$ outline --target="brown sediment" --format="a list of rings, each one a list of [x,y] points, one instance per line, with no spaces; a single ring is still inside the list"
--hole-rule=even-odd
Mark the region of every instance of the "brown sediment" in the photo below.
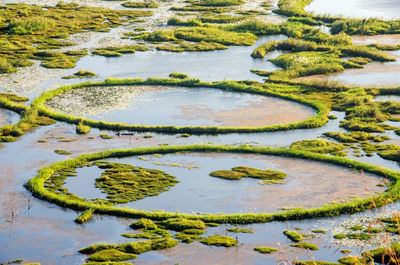
[[[172,118],[190,121],[191,120],[199,119],[212,120],[217,126],[240,127],[253,127],[275,125],[301,121],[314,115],[314,111],[308,107],[285,100],[273,98],[263,97],[260,102],[247,101],[245,106],[224,110],[215,111],[200,104],[195,105],[181,106],[176,107],[181,110],[181,114],[172,116],[174,117]]]

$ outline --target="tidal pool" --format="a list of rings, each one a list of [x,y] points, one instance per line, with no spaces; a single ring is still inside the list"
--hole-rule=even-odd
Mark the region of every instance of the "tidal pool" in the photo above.
[[[399,19],[400,17],[400,2],[397,0],[378,0],[380,1],[372,0],[340,0],[336,1],[326,0],[314,0],[304,9],[308,12],[311,12],[322,15],[326,14],[335,15],[341,15],[349,17],[372,18],[380,18],[388,20]]]
[[[153,76],[162,77],[166,77],[173,72],[179,72],[187,74],[191,77],[199,78],[204,81],[239,80],[245,80],[249,79],[253,80],[262,81],[263,77],[258,76],[250,72],[251,69],[256,69],[268,71],[272,71],[280,69],[267,59],[278,57],[282,53],[278,51],[269,53],[264,59],[255,59],[250,56],[252,52],[258,45],[273,40],[281,40],[287,38],[285,35],[271,35],[273,36],[260,37],[253,46],[234,46],[227,49],[207,52],[188,52],[178,53],[159,51],[136,52],[135,54],[122,56],[117,58],[108,58],[100,56],[87,56],[79,61],[74,71],[78,69],[89,69],[102,77],[110,77],[123,78],[140,77],[145,78]]]
[[[152,210],[157,209],[173,212],[178,211],[186,213],[198,212],[209,213],[268,212],[275,212],[287,207],[317,207],[334,201],[349,200],[355,196],[362,198],[383,191],[384,188],[376,186],[382,179],[372,174],[364,174],[360,172],[337,166],[308,160],[263,155],[222,153],[180,153],[161,156],[148,155],[141,157],[134,157],[106,160],[148,168],[158,169],[177,177],[180,182],[169,190],[154,197],[148,197],[141,200],[125,204],[123,205],[138,209]],[[237,166],[244,166],[262,169],[278,170],[287,174],[283,184],[261,185],[257,179],[246,178],[239,180],[227,180],[209,176],[210,172],[217,170],[228,170]],[[69,185],[70,180],[81,179],[93,176],[81,171],[78,177],[67,178],[66,182],[71,193],[78,191],[82,196],[83,187]],[[86,195],[92,197],[91,187],[87,187]],[[94,186],[94,179],[89,186]],[[84,184],[89,184],[85,179]]]
[[[75,89],[55,97],[48,101],[47,105],[54,110],[72,115],[98,120],[128,124],[155,125],[166,125],[189,126],[193,125],[208,126],[241,127],[257,127],[288,123],[301,121],[314,115],[316,110],[295,102],[273,97],[269,97],[245,93],[229,92],[213,88],[194,88],[151,86],[116,86],[114,87],[99,87]]]

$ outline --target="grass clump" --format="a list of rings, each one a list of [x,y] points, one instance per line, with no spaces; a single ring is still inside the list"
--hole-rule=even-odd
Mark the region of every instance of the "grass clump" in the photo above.
[[[257,247],[253,248],[253,250],[262,254],[269,254],[279,251],[275,248],[267,247]]]
[[[239,227],[234,227],[232,228],[227,228],[226,231],[234,233],[253,233],[254,231],[250,229],[238,228]]]
[[[229,6],[240,5],[244,3],[246,1],[242,0],[190,0],[189,2],[193,4],[193,5],[204,6]]]
[[[156,224],[151,221],[150,219],[142,218],[137,221],[131,224],[130,227],[133,229],[140,229],[151,230],[156,229],[158,228]]]
[[[190,77],[186,74],[182,73],[173,73],[169,74],[170,79],[171,78],[182,79],[187,79]]]
[[[206,226],[203,221],[199,220],[191,220],[183,218],[170,218],[166,220],[159,223],[159,224],[167,229],[177,231],[181,231],[189,229],[198,229],[203,230],[207,227]]]
[[[72,153],[65,150],[59,149],[54,150],[55,153],[62,155],[68,155],[72,154]]]
[[[343,143],[357,143],[361,141],[365,141],[382,142],[389,139],[387,136],[379,136],[368,133],[366,132],[357,131],[349,133],[333,132],[327,132],[322,134],[328,137],[332,138]]]
[[[363,258],[353,256],[349,256],[347,257],[343,257],[338,260],[341,264],[352,265],[359,265],[368,264],[366,260]]]
[[[79,224],[82,224],[87,222],[93,218],[93,214],[95,211],[95,209],[94,208],[90,208],[83,212],[82,213],[82,214],[77,217],[74,221]]]
[[[400,245],[398,242],[394,242],[396,243],[392,243],[389,247],[383,247],[370,250],[361,253],[361,255],[367,260],[371,260],[371,259],[375,262],[383,264],[398,264],[398,258],[400,254]]]
[[[121,261],[135,259],[138,257],[134,254],[125,253],[117,250],[118,249],[106,249],[95,253],[88,258],[88,261],[104,262],[107,261]]]
[[[229,48],[226,46],[218,43],[201,41],[202,42],[194,43],[184,43],[176,45],[174,43],[173,45],[167,44],[160,45],[156,46],[157,50],[173,52],[201,52],[206,51],[223,50]]]
[[[37,17],[39,16],[35,17],[30,17],[13,19],[9,24],[9,27],[10,33],[19,35],[38,34],[42,34],[54,28],[56,24],[54,20],[50,18],[42,17]]]
[[[282,172],[278,171],[270,170],[269,169],[263,170],[242,166],[232,168],[232,170],[219,170],[211,172],[210,176],[216,177],[224,179],[234,180],[238,180],[244,178],[255,178],[263,180],[263,183],[266,184],[279,183],[279,180],[285,179],[286,174]]]
[[[333,153],[341,151],[346,147],[344,145],[333,142],[320,139],[315,139],[313,140],[303,140],[292,143],[290,146],[291,149],[301,150],[319,153]]]
[[[218,235],[213,235],[215,236],[210,236],[206,238],[201,239],[200,242],[206,245],[210,245],[222,247],[227,247],[238,246],[238,241],[235,239],[231,237]]]
[[[303,240],[303,236],[299,233],[295,231],[286,230],[282,233],[285,235],[292,241],[295,242],[301,242]]]
[[[95,179],[95,186],[108,194],[107,197],[108,201],[113,204],[119,204],[139,200],[149,196],[156,196],[162,192],[166,191],[178,182],[174,177],[160,170],[148,169],[140,167],[136,167],[132,165],[107,162],[97,162],[96,164],[107,168],[100,177]]]
[[[112,136],[111,136],[105,133],[101,134],[100,135],[101,138],[106,140],[111,139],[114,137]]]
[[[239,33],[225,30],[218,27],[213,26],[203,27],[195,26],[197,27],[183,28],[178,28],[172,31],[156,31],[152,33],[145,33],[138,37],[148,41],[155,41],[160,42],[182,40],[190,41],[195,42],[207,42],[216,43],[224,45],[237,45],[241,46],[245,45],[249,46],[254,44],[257,37],[250,33]]]
[[[61,77],[64,79],[68,79],[81,78],[87,78],[97,76],[97,74],[93,73],[95,72],[84,70],[80,70],[76,72],[73,75]]]
[[[264,57],[267,53],[276,49],[277,43],[276,41],[270,41],[270,42],[263,44],[259,46],[255,49],[254,50],[251,55],[254,58],[264,58]]]
[[[121,5],[127,8],[157,8],[158,6],[158,4],[153,2],[125,2],[121,4]]]
[[[300,242],[302,243],[291,244],[290,246],[294,247],[307,249],[312,250],[318,250],[319,248],[319,247],[313,244],[308,243],[304,242]]]
[[[76,129],[76,133],[79,134],[88,134],[90,132],[91,128],[90,126],[85,125],[81,122],[82,123],[77,124]]]
[[[78,251],[79,252],[83,254],[92,254],[103,250],[110,249],[114,249],[118,246],[114,244],[98,243],[100,244],[94,244],[90,245],[87,247],[83,248]]]
[[[121,244],[117,246],[117,250],[128,253],[139,254],[153,250],[160,250],[169,248],[173,248],[180,243],[176,240],[169,238],[161,238],[163,239],[158,239],[146,241],[143,241],[133,242]]]

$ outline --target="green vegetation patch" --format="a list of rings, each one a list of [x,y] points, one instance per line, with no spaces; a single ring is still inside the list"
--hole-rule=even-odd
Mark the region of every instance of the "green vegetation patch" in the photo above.
[[[332,153],[342,151],[345,147],[344,145],[333,142],[320,139],[315,139],[313,140],[303,140],[292,143],[290,146],[291,149],[301,150],[319,153]]]
[[[95,209],[93,208],[91,208],[83,212],[82,213],[82,214],[77,217],[74,221],[79,224],[82,224],[87,222],[93,218],[93,214],[95,211]]]
[[[159,223],[161,225],[167,229],[178,231],[180,231],[190,229],[198,229],[203,230],[207,227],[206,226],[203,221],[199,220],[191,220],[183,218],[170,218],[166,220]]]
[[[145,47],[138,45],[128,45],[124,46],[118,46],[114,47],[112,46],[100,48],[96,48],[91,50],[92,54],[98,55],[106,57],[119,57],[123,55],[124,54],[132,54],[136,52],[137,51],[145,51],[149,49]]]
[[[90,132],[91,128],[90,126],[85,125],[81,122],[82,123],[77,124],[76,129],[76,133],[79,134],[88,134]]]
[[[211,26],[206,27],[200,27],[180,28],[170,31],[157,31],[150,33],[144,33],[136,38],[141,38],[148,41],[159,42],[182,40],[197,42],[211,42],[220,44],[225,45],[238,45],[240,46],[245,45],[249,46],[254,44],[257,37],[250,33],[240,33],[224,30],[219,27]]]
[[[127,8],[157,8],[158,6],[158,4],[153,2],[124,2],[126,3],[122,3],[121,5]]]
[[[376,248],[376,249],[366,251],[361,253],[363,257],[367,260],[371,260],[371,259],[375,262],[383,264],[398,264],[398,258],[400,254],[400,245],[398,242],[394,242],[396,243],[392,243],[389,247]]]
[[[250,229],[238,228],[239,227],[234,227],[232,228],[227,228],[226,231],[234,233],[254,233],[254,231]]]
[[[262,254],[268,254],[273,253],[279,251],[275,248],[267,247],[255,247],[253,250]]]
[[[83,254],[92,254],[103,250],[110,249],[114,249],[118,246],[114,244],[98,243],[100,244],[94,244],[90,245],[87,247],[80,249],[79,252]]]
[[[281,172],[267,169],[263,170],[242,166],[232,168],[232,170],[219,170],[211,172],[210,176],[216,177],[224,179],[234,180],[238,180],[244,178],[255,178],[263,180],[263,184],[281,183],[279,181],[286,177],[286,173]]]
[[[238,241],[235,239],[231,237],[218,235],[213,235],[215,236],[210,236],[206,238],[201,239],[200,242],[206,245],[211,245],[221,247],[227,247],[238,246]]]
[[[307,249],[312,250],[317,250],[320,248],[316,245],[305,242],[300,242],[302,243],[291,244],[290,246],[294,247]]]
[[[107,31],[129,21],[133,21],[139,17],[148,16],[152,15],[150,11],[114,10],[98,7],[87,7],[74,3],[59,2],[56,6],[46,6],[32,5],[20,3],[16,4],[6,4],[1,7],[0,12],[2,30],[0,34],[0,73],[6,73],[15,72],[18,67],[25,67],[33,64],[30,59],[41,60],[41,66],[49,68],[74,68],[77,60],[88,53],[80,51],[56,52],[49,52],[48,49],[59,49],[63,47],[76,45],[65,40],[71,34],[88,31]]]
[[[163,192],[168,190],[178,182],[174,177],[162,171],[153,169],[149,169],[138,167],[132,165],[100,161],[93,164],[99,165],[103,168],[107,168],[100,177],[95,179],[95,186],[108,194],[107,197],[108,201],[113,204],[121,204],[142,199],[149,196],[156,196]]]
[[[115,249],[106,249],[95,253],[88,258],[88,261],[95,261],[99,262],[110,261],[123,261],[127,260],[136,259],[138,255],[121,252]]]
[[[301,242],[303,240],[303,236],[299,233],[296,231],[285,230],[284,232],[283,230],[283,234],[287,236],[291,241],[296,242]]]
[[[386,140],[389,140],[390,138],[386,136],[379,136],[368,133],[366,132],[357,131],[349,133],[333,132],[327,132],[322,134],[328,137],[332,138],[343,143],[357,143],[361,141],[365,141],[382,142]]]
[[[127,253],[139,254],[153,250],[160,250],[169,248],[173,248],[180,243],[176,240],[169,238],[163,238],[161,239],[152,240],[146,241],[141,241],[128,243],[124,243],[117,246],[117,250]]]

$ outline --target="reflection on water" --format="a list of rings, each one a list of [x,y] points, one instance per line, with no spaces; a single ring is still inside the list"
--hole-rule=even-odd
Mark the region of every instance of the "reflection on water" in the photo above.
[[[306,11],[311,12],[322,15],[326,14],[337,15],[341,15],[351,17],[360,17],[364,18],[367,17],[369,18],[374,17],[386,19],[390,20],[393,19],[400,19],[400,1],[396,0],[339,0],[335,1],[327,0],[313,0],[305,9]]]
[[[187,213],[196,212],[215,213],[219,212],[226,213],[249,212],[276,212],[282,207],[316,207],[332,201],[339,201],[343,199],[348,199],[355,195],[362,197],[366,197],[365,188],[369,188],[369,194],[384,191],[375,185],[381,180],[372,174],[365,174],[365,183],[362,174],[343,167],[307,160],[263,155],[220,153],[190,153],[188,154],[169,154],[158,157],[150,155],[141,158],[133,157],[109,160],[121,163],[133,164],[137,166],[162,170],[177,177],[180,182],[168,191],[162,193],[155,197],[148,197],[144,199],[126,204],[133,208],[151,210],[158,209],[172,212],[179,211]],[[283,184],[265,185],[259,185],[257,179],[247,178],[239,180],[228,180],[210,177],[209,173],[216,170],[228,170],[237,166],[245,166],[262,169],[278,170],[287,174]]]
[[[287,38],[285,35],[273,35],[275,36],[260,37],[253,46],[238,46],[230,47],[226,50],[213,51],[207,52],[175,53],[159,51],[137,52],[132,55],[125,55],[121,57],[113,58],[107,58],[99,56],[88,56],[80,60],[75,69],[89,69],[97,73],[102,77],[110,77],[125,78],[140,77],[144,78],[153,76],[162,77],[166,77],[173,72],[179,72],[187,74],[192,77],[199,78],[204,81],[237,80],[253,80],[262,81],[264,77],[260,77],[250,72],[251,69],[258,69],[268,71],[272,71],[280,69],[266,59],[278,57],[281,53],[277,51],[270,53],[263,59],[255,59],[250,56],[254,48],[263,43],[273,40],[281,40]]]
[[[6,109],[0,109],[0,127],[4,125],[7,125],[17,123],[20,117],[19,116],[17,113],[10,111]]]
[[[310,107],[291,101],[278,98],[242,93],[229,92],[218,89],[208,88],[172,88],[155,92],[139,94],[132,96],[132,103],[128,109],[121,109],[104,112],[94,115],[86,115],[85,117],[91,119],[131,124],[164,125],[189,126],[193,125],[210,126],[241,127],[255,127],[298,122],[314,115],[315,111]],[[96,104],[95,98],[91,104]]]

